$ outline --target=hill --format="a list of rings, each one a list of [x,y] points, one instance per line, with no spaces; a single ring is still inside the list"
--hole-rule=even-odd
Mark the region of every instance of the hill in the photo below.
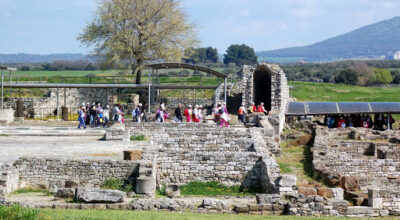
[[[80,60],[84,60],[89,59],[89,57],[85,55],[79,53],[75,54],[70,53],[62,54],[52,54],[44,55],[32,54],[20,53],[18,54],[0,54],[0,63],[12,64],[19,63],[37,63],[52,62],[58,60],[69,61]]]
[[[263,57],[267,60],[275,62],[291,62],[301,60],[309,62],[313,62],[330,61],[352,59],[379,59],[392,58],[394,53],[400,50],[400,17],[396,17],[391,19],[372,24],[355,30],[348,33],[306,46],[300,47],[295,47],[269,51],[260,52],[256,53],[259,57]]]

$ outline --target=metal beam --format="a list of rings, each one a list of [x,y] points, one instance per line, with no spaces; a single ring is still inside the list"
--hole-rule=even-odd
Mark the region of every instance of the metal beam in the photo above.
[[[4,69],[0,69],[1,75],[1,107],[2,111],[4,108],[3,104],[4,94],[4,77],[3,72],[2,70]]]
[[[112,89],[119,88],[126,88],[130,89],[147,90],[149,85],[141,84],[73,84],[51,83],[4,83],[4,88],[97,88],[101,89],[108,88]],[[207,89],[214,90],[219,86],[205,85],[198,86],[194,85],[156,85],[152,84],[151,87],[154,89]]]

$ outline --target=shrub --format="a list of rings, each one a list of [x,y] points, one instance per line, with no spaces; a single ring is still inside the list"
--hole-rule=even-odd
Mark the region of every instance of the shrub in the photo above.
[[[136,136],[131,136],[130,139],[132,141],[146,141],[147,139],[147,137],[143,135],[140,135]]]
[[[389,70],[385,69],[381,69],[375,68],[374,71],[374,76],[370,78],[368,83],[373,85],[374,84],[390,84],[393,80],[392,76]]]
[[[111,178],[104,181],[102,188],[107,189],[118,190],[126,192],[132,191],[132,185],[127,183],[121,179],[117,178]]]
[[[43,213],[36,209],[24,208],[18,205],[15,205],[11,206],[0,206],[0,219],[9,220],[36,220],[49,219]]]

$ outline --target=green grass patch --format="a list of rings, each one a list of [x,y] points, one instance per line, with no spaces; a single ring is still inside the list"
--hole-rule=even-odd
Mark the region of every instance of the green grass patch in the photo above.
[[[14,205],[12,206],[0,206],[0,219],[3,220],[39,220],[50,219],[50,217],[45,215],[46,214],[37,209],[24,208],[18,205]]]
[[[137,135],[139,136],[131,136],[130,139],[132,141],[146,141],[148,138],[146,136],[142,135]]]
[[[15,190],[12,194],[18,194],[35,193],[43,193],[47,195],[51,195],[51,194],[48,190],[44,189],[36,188],[32,187],[32,188],[30,187],[26,187],[28,188],[23,188]]]
[[[293,94],[293,97],[297,98],[298,101],[313,101],[336,102],[400,102],[400,87],[389,87],[385,88],[381,87],[366,87],[346,85],[342,84],[322,83],[298,82],[289,82],[289,85],[296,87],[292,90]]]
[[[261,192],[261,189],[252,189],[242,188],[239,186],[227,186],[220,183],[216,181],[205,182],[201,182],[195,181],[194,182],[190,182],[189,184],[181,186],[181,194],[184,195],[207,196],[236,196],[253,195],[257,193]]]
[[[291,164],[282,162],[278,162],[279,168],[280,168],[280,172],[284,174],[289,174],[293,172],[293,170],[291,168]]]
[[[132,191],[132,185],[127,183],[121,179],[117,178],[110,178],[104,181],[102,188],[107,189],[118,190],[126,192]]]
[[[100,220],[104,219],[111,220],[121,220],[125,219],[146,220],[153,220],[157,219],[164,220],[209,220],[213,219],[224,220],[304,220],[308,219],[323,220],[345,220],[349,218],[327,217],[308,217],[286,216],[269,216],[247,215],[223,214],[207,214],[187,212],[179,213],[174,212],[156,211],[129,211],[107,210],[61,210],[47,209],[42,211],[53,219],[62,219],[76,220],[80,219],[91,220]],[[384,218],[387,219],[396,219],[394,218]]]

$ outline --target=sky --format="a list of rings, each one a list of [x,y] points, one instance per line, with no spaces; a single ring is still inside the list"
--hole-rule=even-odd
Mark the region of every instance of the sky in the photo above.
[[[220,54],[224,53],[230,44],[246,44],[252,47],[257,51],[269,50],[295,46],[301,46],[310,44],[345,33],[363,26],[400,15],[400,0],[182,0],[182,8],[186,11],[189,21],[196,24],[196,31],[202,46],[211,46],[217,48]],[[97,6],[97,0],[0,0],[0,54],[17,53],[45,54],[56,53],[90,53],[92,49],[81,45],[77,38],[84,28],[93,18]]]

